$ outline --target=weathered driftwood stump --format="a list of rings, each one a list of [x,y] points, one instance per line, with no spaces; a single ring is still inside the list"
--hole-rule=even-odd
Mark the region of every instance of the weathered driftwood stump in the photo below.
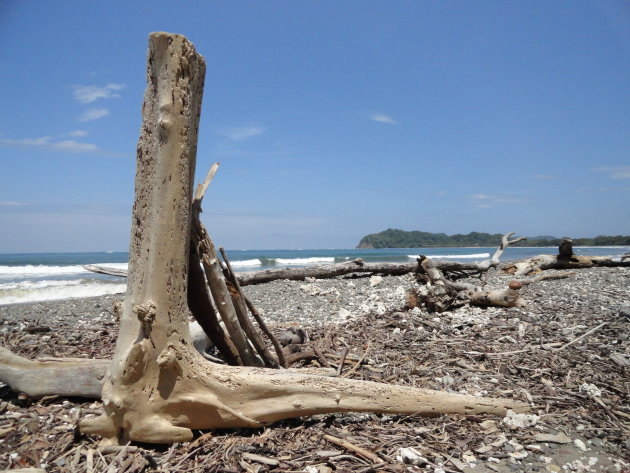
[[[203,59],[183,36],[155,32],[150,37],[147,77],[142,129],[137,152],[136,196],[133,213],[127,293],[121,315],[119,337],[102,392],[104,415],[81,422],[81,432],[101,435],[108,442],[126,442],[173,443],[192,439],[192,430],[233,427],[257,427],[285,418],[333,412],[353,411],[435,415],[443,413],[493,413],[503,415],[507,410],[526,411],[529,406],[518,401],[485,398],[369,382],[296,373],[288,370],[220,365],[207,361],[192,346],[186,313],[191,215],[191,193],[195,161],[197,133],[205,67]],[[20,367],[23,361],[7,355],[0,362]],[[71,362],[65,369],[58,364],[53,365],[56,377],[75,367]],[[92,360],[95,366],[103,368],[103,360]]]

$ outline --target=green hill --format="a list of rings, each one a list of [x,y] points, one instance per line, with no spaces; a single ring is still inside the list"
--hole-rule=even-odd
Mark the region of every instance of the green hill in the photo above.
[[[434,233],[419,231],[407,231],[396,229],[388,229],[381,232],[367,235],[361,239],[357,248],[407,248],[430,247],[491,247],[496,246],[500,243],[502,234],[493,234],[477,232],[462,234],[448,235],[444,233]],[[630,236],[599,236],[592,238],[574,238],[572,243],[576,246],[589,246],[630,245]],[[558,246],[563,239],[551,236],[539,236],[518,243],[514,246]]]

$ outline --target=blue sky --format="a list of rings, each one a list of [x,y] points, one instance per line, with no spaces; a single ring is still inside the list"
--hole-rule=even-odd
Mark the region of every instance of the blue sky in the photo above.
[[[0,1],[0,67],[2,107],[0,114],[0,252],[127,250],[137,143],[145,78],[145,59],[149,32],[167,31],[186,35],[208,62],[199,138],[197,181],[216,160],[222,165],[205,199],[203,219],[216,243],[231,249],[354,247],[363,235],[390,227],[448,233],[516,231],[520,235],[594,236],[598,234],[630,234],[630,3],[619,1],[347,1],[39,1]]]

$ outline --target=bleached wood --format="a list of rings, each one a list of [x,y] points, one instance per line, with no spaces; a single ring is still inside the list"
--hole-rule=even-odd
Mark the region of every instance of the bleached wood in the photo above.
[[[13,390],[35,398],[51,395],[90,397],[100,397],[102,388],[103,379],[110,364],[110,360],[94,360],[78,358],[50,359],[45,361],[29,360],[18,355],[3,347],[0,347],[0,381],[10,386]]]
[[[121,319],[121,327],[115,355],[103,392],[105,414],[97,419],[83,421],[80,429],[85,433],[96,433],[113,443],[125,443],[130,440],[151,443],[171,443],[192,440],[192,429],[239,427],[258,427],[285,418],[333,412],[358,411],[435,415],[443,413],[492,413],[503,415],[509,409],[521,412],[528,410],[527,404],[517,401],[486,398],[369,382],[290,373],[284,370],[225,366],[205,361],[192,347],[185,314],[192,178],[194,168],[196,135],[204,67],[203,60],[184,37],[155,32],[150,38],[149,83],[145,97],[142,132],[138,148],[138,164],[130,256],[128,289]]]
[[[536,274],[542,271],[552,269],[582,269],[596,267],[630,267],[630,261],[614,261],[610,258],[605,257],[578,255],[574,255],[569,258],[565,258],[554,255],[540,255],[535,257],[517,261],[506,265],[501,269],[505,272],[517,276],[523,276]]]
[[[187,284],[192,184],[194,175],[198,128],[206,63],[184,36],[162,33],[151,33],[149,43],[147,82],[143,107],[141,132],[137,148],[137,163],[129,261],[128,286],[122,312],[116,349],[102,395],[105,412],[100,418],[83,421],[81,427],[84,432],[98,433],[113,442],[150,441],[188,437],[190,430],[177,425],[176,414],[168,415],[171,395],[179,373],[175,352],[186,347],[191,350],[187,316]]]

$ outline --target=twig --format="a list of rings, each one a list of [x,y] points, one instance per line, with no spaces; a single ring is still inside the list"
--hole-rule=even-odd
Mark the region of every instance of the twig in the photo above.
[[[277,466],[281,463],[278,460],[271,458],[259,455],[246,452],[243,452],[241,456],[243,459],[259,463],[270,466]]]
[[[311,346],[313,350],[317,356],[320,363],[325,367],[331,367],[321,351],[315,344],[311,344]]]
[[[570,277],[575,276],[576,272],[564,272],[566,273],[548,274],[544,274],[530,279],[518,281],[521,285],[527,285],[545,280],[565,279]]]
[[[275,349],[279,364],[284,368],[288,367],[286,360],[282,351],[282,347],[264,321],[260,313],[246,295],[243,293],[235,273],[232,269],[230,262],[223,248],[220,246],[220,251],[226,265],[232,283],[240,295],[264,334],[268,337]]]
[[[363,448],[353,444],[343,439],[338,438],[328,434],[326,434],[322,437],[326,440],[338,446],[342,447],[355,453],[362,457],[367,459],[375,463],[382,463],[382,459],[375,454]]]
[[[91,448],[90,447],[87,451],[86,456],[86,469],[87,473],[93,473],[94,469],[94,452],[95,450]]]
[[[358,369],[365,359],[370,348],[370,346],[369,341],[366,348],[366,349],[363,355],[356,363],[351,369],[341,376],[342,377],[348,377],[354,373]]]
[[[111,462],[108,468],[108,473],[115,473],[116,471],[115,462],[120,458],[121,458],[124,453],[128,448],[130,446],[130,442],[129,442],[123,446],[122,447],[118,453]]]
[[[340,376],[343,370],[343,367],[347,356],[349,351],[349,347],[346,347],[343,352],[341,356],[337,371],[337,376]]]
[[[603,327],[609,323],[607,322],[603,322],[597,326],[578,337],[569,342],[554,351],[560,351],[570,346],[588,336],[595,332]]]
[[[219,167],[219,162],[213,164],[206,176],[206,177],[203,183],[198,185],[195,193],[193,201],[193,206],[196,202],[200,212],[200,205],[206,191],[213,179]]]
[[[268,367],[278,368],[278,361],[272,356],[258,332],[256,330],[248,317],[247,310],[247,305],[244,300],[244,296],[232,267],[224,249],[220,246],[219,250],[225,262],[224,274],[229,284],[231,284],[233,291],[230,291],[233,302],[240,325],[248,339],[253,345],[261,358]]]

